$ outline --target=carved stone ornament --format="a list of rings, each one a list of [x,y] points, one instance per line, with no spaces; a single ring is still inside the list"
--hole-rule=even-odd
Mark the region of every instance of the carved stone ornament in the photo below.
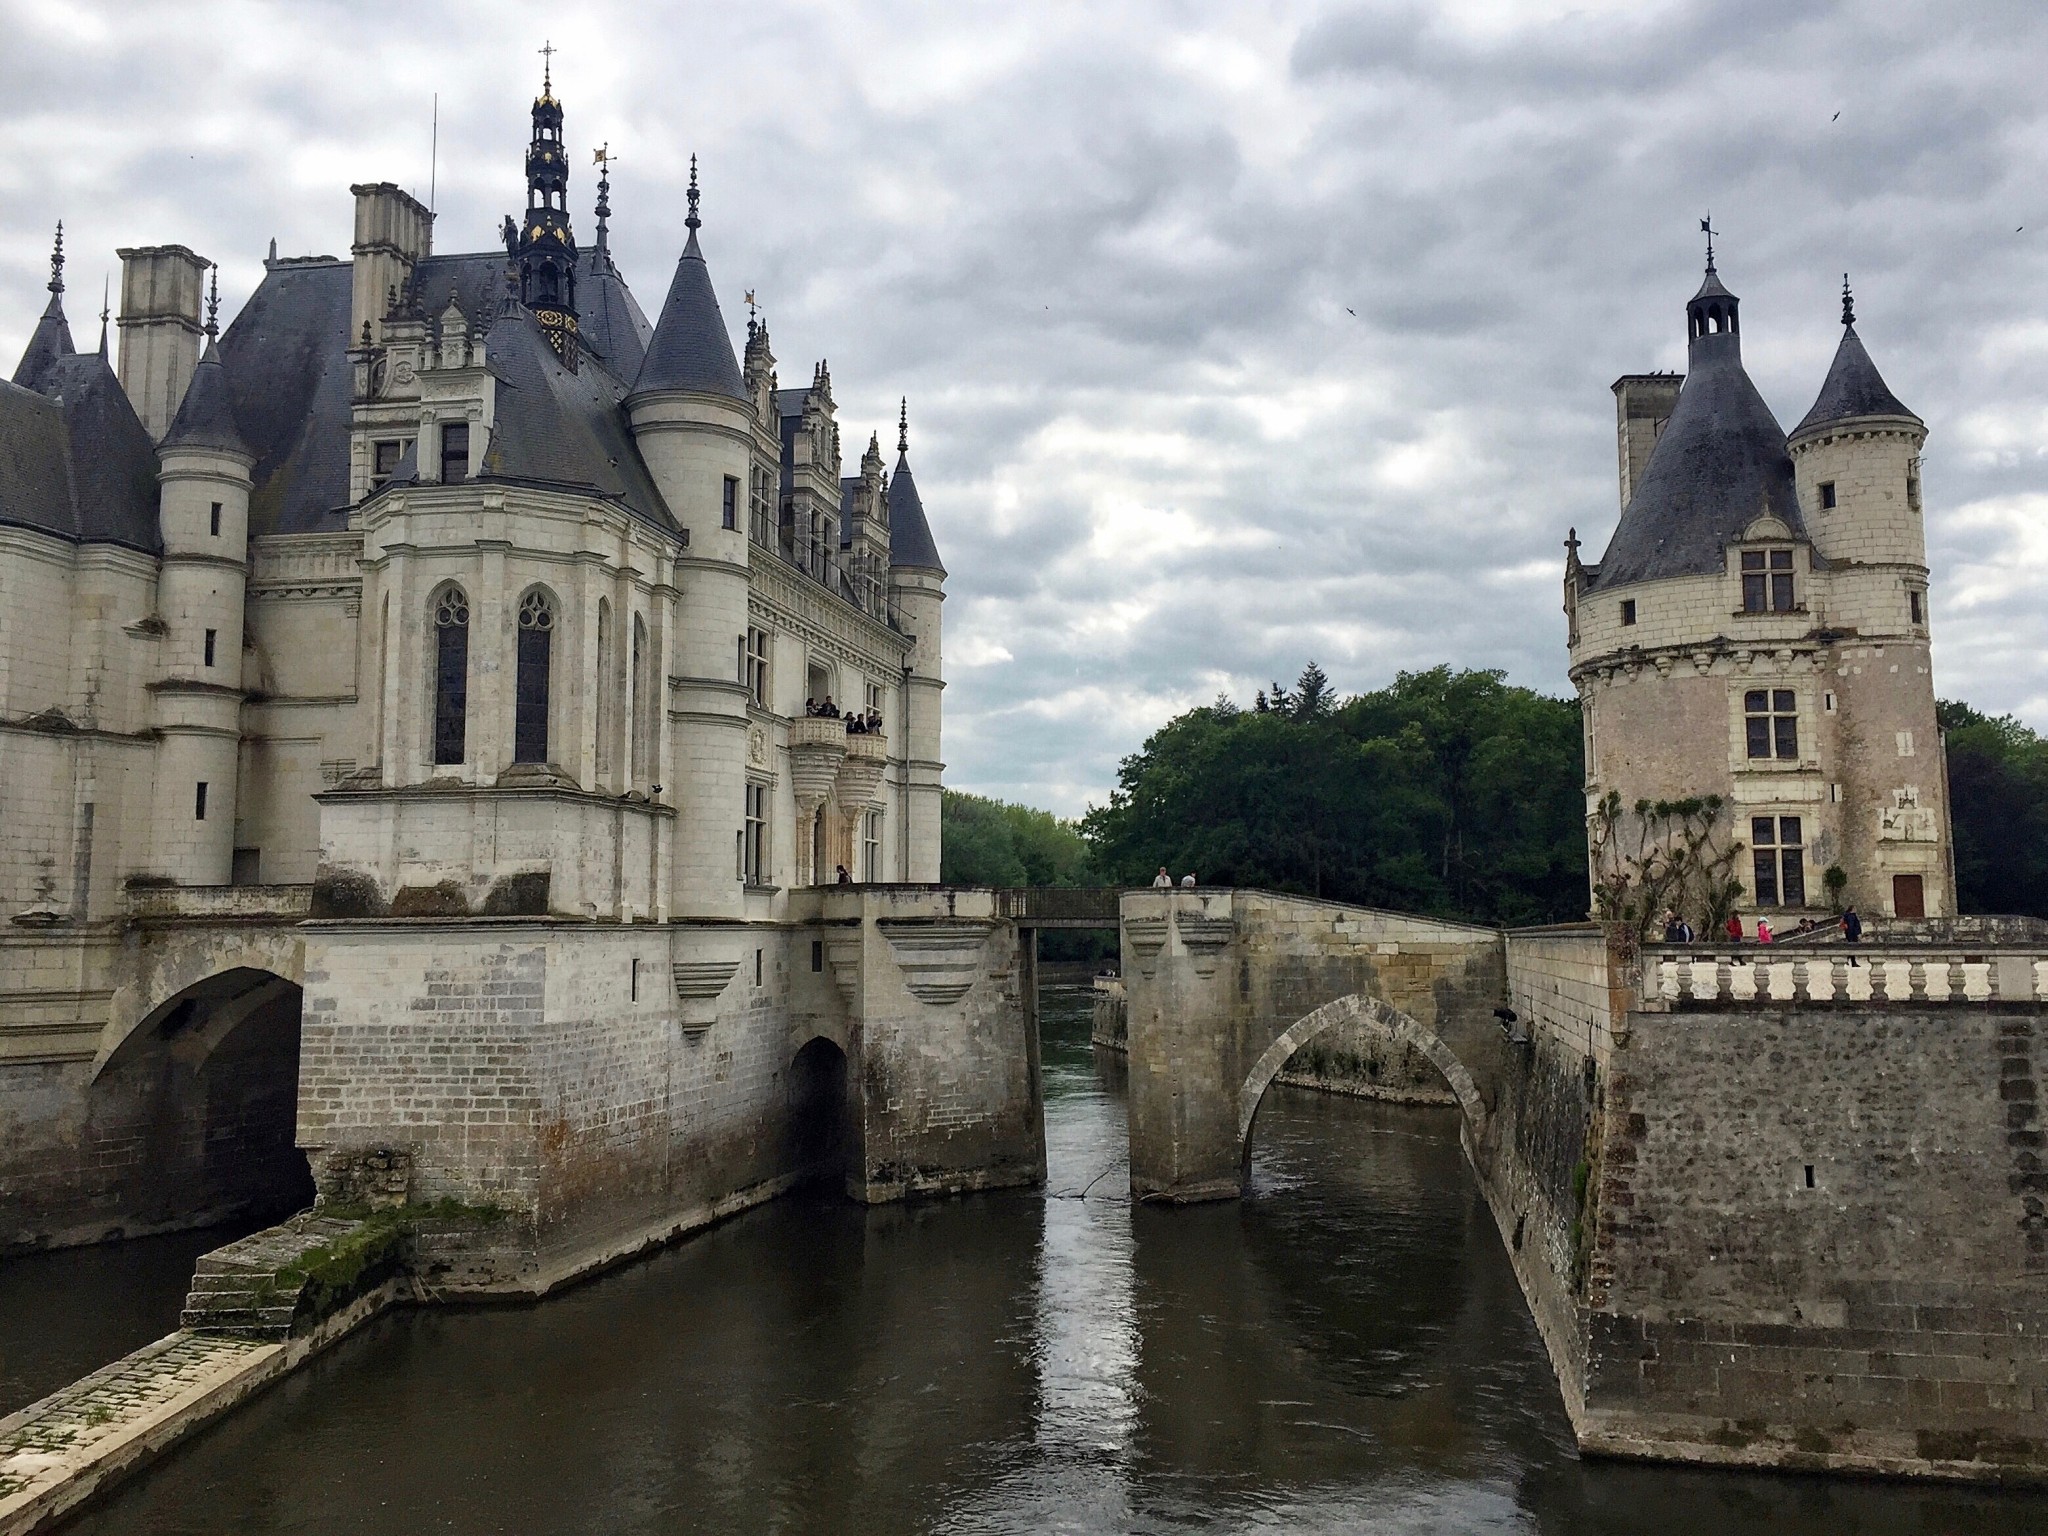
[[[767,741],[765,733],[759,725],[749,728],[748,753],[749,761],[758,766],[766,766],[768,759]]]
[[[1158,954],[1166,942],[1168,923],[1166,918],[1127,918],[1123,924],[1123,939],[1136,956],[1141,970],[1146,974],[1151,973]]]
[[[986,923],[887,921],[878,923],[910,993],[926,1004],[943,1005],[956,1002],[969,991],[981,972],[982,958],[992,926]]]
[[[728,959],[676,962],[672,964],[673,981],[681,1006],[681,1026],[687,1032],[702,1032],[710,1027],[716,1016],[716,1002],[738,969],[740,961],[735,957]]]
[[[1205,976],[1213,973],[1234,932],[1234,921],[1230,916],[1215,917],[1189,911],[1176,914],[1175,922],[1183,945],[1188,951],[1197,974]]]
[[[825,944],[825,959],[835,984],[848,1005],[857,1007],[860,975],[861,941],[858,937],[829,939]]]

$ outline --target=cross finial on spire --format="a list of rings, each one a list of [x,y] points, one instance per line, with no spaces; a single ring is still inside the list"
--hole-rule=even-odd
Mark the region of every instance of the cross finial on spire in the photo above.
[[[1700,221],[1700,229],[1707,236],[1706,259],[1706,270],[1711,273],[1715,271],[1714,239],[1716,232],[1711,225],[1711,214]]]
[[[47,287],[52,294],[61,294],[64,290],[64,286],[62,274],[64,262],[62,225],[61,220],[57,222],[54,245],[51,260],[51,276]]]
[[[899,454],[907,454],[907,395],[900,399],[899,420]]]
[[[596,245],[599,252],[608,255],[609,181],[609,166],[616,157],[610,154],[607,142],[594,151],[594,161],[600,168],[595,209],[596,217]]]
[[[1854,321],[1853,300],[1848,273],[1843,275],[1842,298],[1842,323],[1845,327],[1852,326]]]
[[[698,181],[697,157],[693,152],[690,164],[690,176],[687,195],[689,210],[685,221],[686,225],[692,232],[700,227],[699,206],[700,195]]]
[[[217,281],[218,266],[216,262],[211,268],[209,282],[208,315],[205,332],[210,342],[216,338],[218,333],[217,314],[219,300]]]
[[[544,40],[544,45],[542,49],[537,51],[544,56],[544,79],[543,92],[544,96],[551,95],[551,66],[552,54],[558,50],[554,49],[550,40]]]

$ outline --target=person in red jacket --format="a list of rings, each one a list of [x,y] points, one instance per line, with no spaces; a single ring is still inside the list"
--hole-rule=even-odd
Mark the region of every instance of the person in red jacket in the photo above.
[[[1731,914],[1725,928],[1726,935],[1731,943],[1738,944],[1744,940],[1744,929],[1739,914]]]

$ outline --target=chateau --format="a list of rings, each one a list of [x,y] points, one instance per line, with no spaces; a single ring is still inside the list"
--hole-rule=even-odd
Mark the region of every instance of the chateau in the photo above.
[[[608,165],[597,183],[594,239],[575,238],[562,105],[544,81],[525,155],[526,205],[495,250],[437,255],[432,212],[391,183],[355,185],[352,258],[278,258],[224,331],[206,260],[177,244],[122,249],[118,355],[75,348],[63,306],[61,229],[46,310],[0,404],[0,1079],[12,1129],[0,1148],[1,1248],[173,1225],[256,1203],[304,1204],[308,1157],[323,1188],[346,1189],[361,1155],[415,1170],[422,1194],[506,1206],[583,1254],[779,1188],[796,1167],[790,1104],[837,1105],[888,1008],[860,939],[888,917],[891,993],[927,1025],[1016,994],[1006,943],[986,918],[919,894],[939,873],[944,569],[909,465],[906,411],[891,472],[875,438],[847,465],[827,364],[784,389],[766,324],[753,315],[737,355],[706,262],[694,159],[683,249],[651,326],[610,253]],[[913,1158],[849,1185],[871,1196],[951,1177]]]
[[[1901,918],[1952,917],[1956,909],[1947,789],[1930,666],[1930,620],[1919,454],[1927,428],[1887,387],[1858,335],[1845,279],[1840,344],[1815,403],[1788,437],[1744,371],[1739,301],[1717,275],[1710,244],[1704,282],[1687,306],[1689,374],[1627,375],[1616,382],[1622,516],[1598,564],[1581,562],[1575,529],[1568,542],[1564,589],[1571,673],[1583,707],[1589,817],[1614,794],[1628,817],[1637,803],[1720,797],[1744,910],[1790,919],[1853,902],[1868,914]]]

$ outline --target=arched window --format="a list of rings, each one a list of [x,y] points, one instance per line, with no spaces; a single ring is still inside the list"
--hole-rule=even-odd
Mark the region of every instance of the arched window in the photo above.
[[[543,590],[535,587],[522,598],[517,618],[514,742],[515,763],[542,763],[548,760],[551,644],[555,620],[554,600]]]
[[[614,654],[615,640],[612,631],[611,606],[608,599],[600,598],[598,606],[597,631],[597,694],[595,759],[600,785],[607,786],[612,768],[617,712]]]
[[[466,758],[466,729],[467,666],[469,643],[469,604],[460,586],[448,585],[437,594],[431,610],[434,633],[434,716],[433,761],[436,765],[461,764]]]

